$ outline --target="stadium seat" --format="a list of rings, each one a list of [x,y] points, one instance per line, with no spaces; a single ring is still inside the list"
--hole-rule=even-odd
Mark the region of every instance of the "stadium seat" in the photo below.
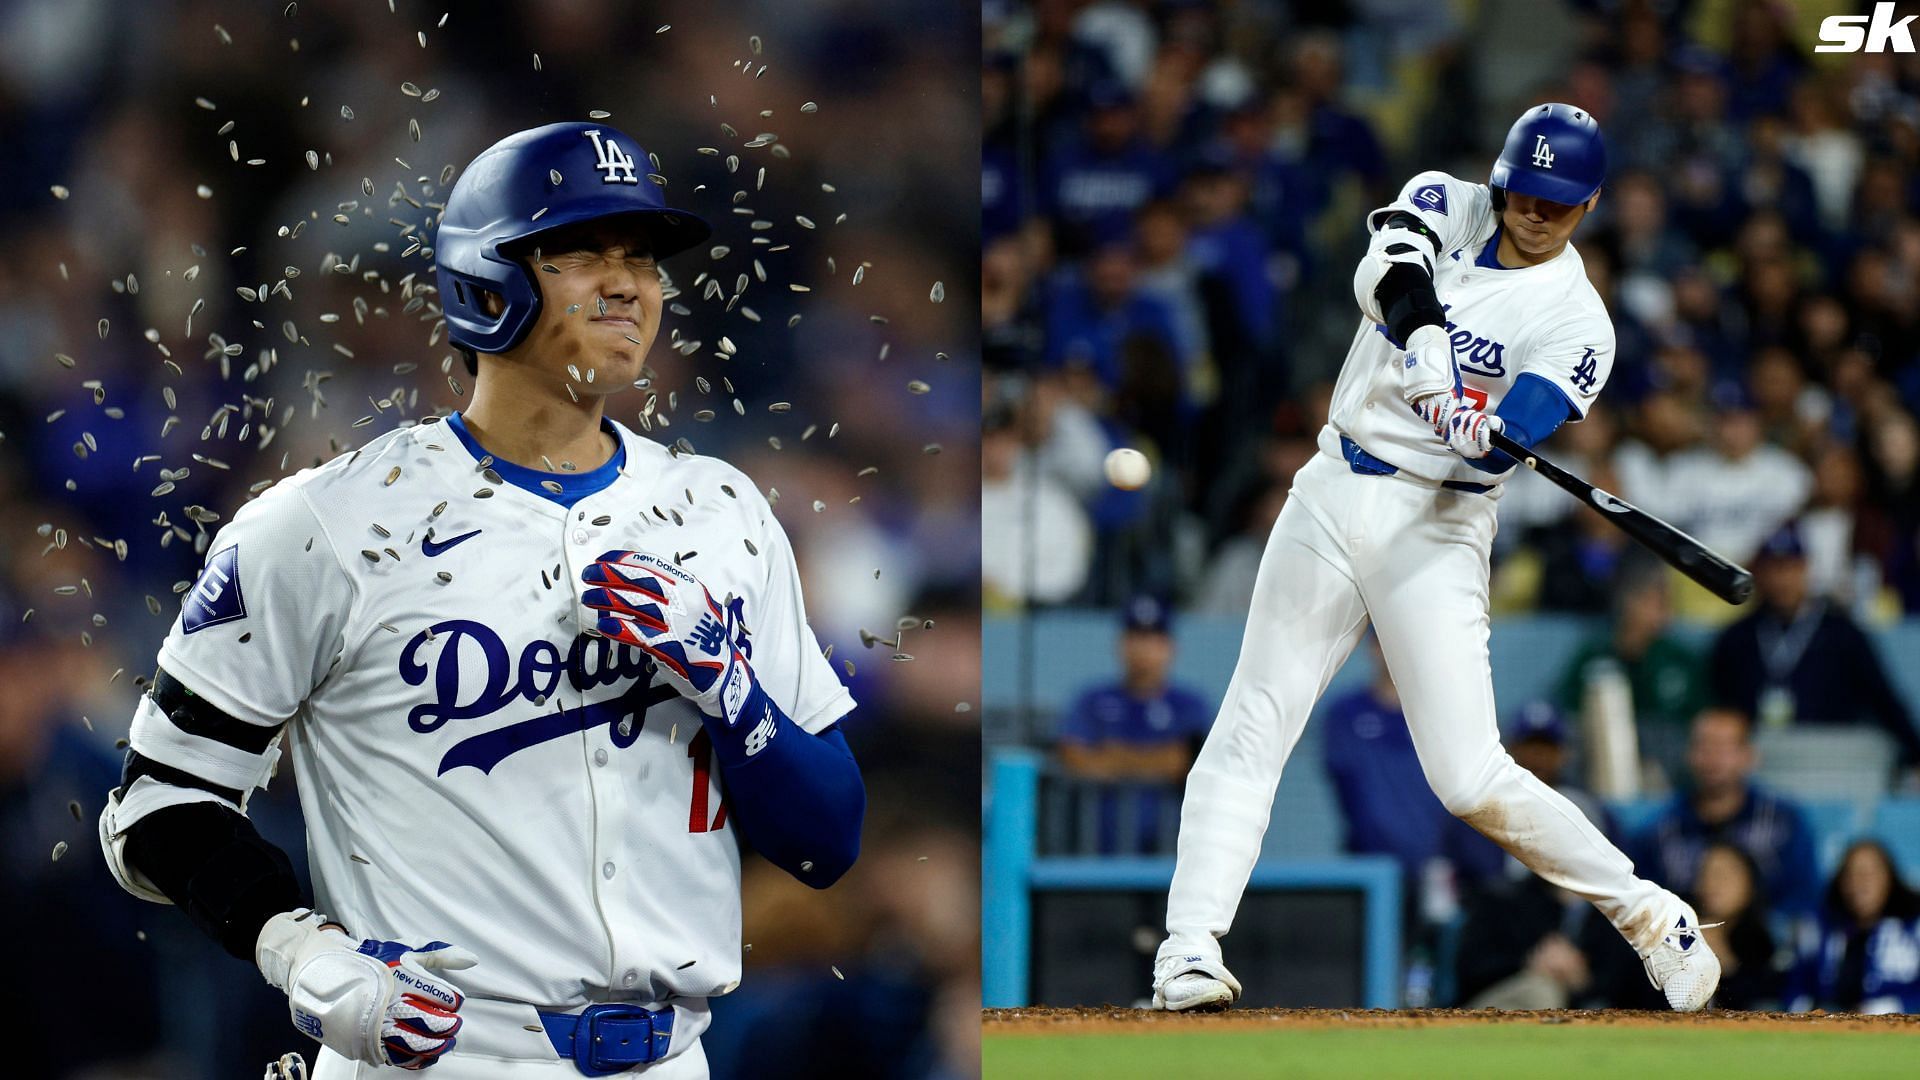
[[[1910,883],[1920,877],[1920,798],[1908,797],[1883,800],[1872,818],[1870,833],[1885,843],[1893,856],[1902,876]]]
[[[1822,881],[1831,877],[1846,846],[1859,832],[1862,824],[1869,816],[1866,806],[1854,800],[1803,800],[1802,805],[1815,836],[1816,857]]]
[[[1755,739],[1760,756],[1758,780],[1778,792],[1803,800],[1847,799],[1859,804],[1871,804],[1886,795],[1896,754],[1891,739],[1879,729],[1862,725],[1812,725],[1759,731]]]

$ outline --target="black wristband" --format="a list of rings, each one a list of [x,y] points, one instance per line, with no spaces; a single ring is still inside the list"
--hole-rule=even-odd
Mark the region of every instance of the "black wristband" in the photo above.
[[[1396,263],[1388,269],[1375,288],[1375,298],[1385,317],[1386,326],[1394,341],[1404,346],[1413,331],[1425,325],[1445,326],[1445,311],[1438,300],[1431,277],[1419,267],[1405,263]]]
[[[228,807],[210,801],[166,807],[150,813],[128,829],[123,859],[186,913],[196,926],[220,943],[229,954],[251,962],[261,927],[275,915],[304,905],[288,855],[259,836],[251,822]]]

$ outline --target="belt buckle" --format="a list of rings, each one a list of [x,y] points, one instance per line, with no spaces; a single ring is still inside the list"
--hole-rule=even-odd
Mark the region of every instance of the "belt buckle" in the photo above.
[[[653,1013],[637,1006],[621,1003],[600,1003],[588,1007],[580,1014],[573,1045],[573,1059],[578,1070],[587,1076],[604,1076],[626,1071],[636,1065],[650,1063],[655,1060]],[[604,1047],[600,1026],[603,1021],[643,1021],[646,1026],[645,1046],[623,1053],[613,1047]]]

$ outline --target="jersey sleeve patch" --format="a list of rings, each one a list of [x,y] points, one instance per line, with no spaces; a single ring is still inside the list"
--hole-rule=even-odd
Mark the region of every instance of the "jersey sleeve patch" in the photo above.
[[[1422,209],[1443,215],[1447,215],[1447,202],[1445,186],[1439,183],[1434,183],[1422,187],[1415,191],[1411,198],[1412,203]]]
[[[1598,365],[1595,356],[1596,350],[1592,347],[1586,347],[1583,355],[1576,364],[1570,382],[1584,396],[1592,396],[1595,392],[1595,384],[1598,374]]]
[[[182,614],[184,634],[191,634],[202,629],[245,618],[246,610],[238,569],[238,545],[234,544],[217,553],[210,558],[188,595]]]

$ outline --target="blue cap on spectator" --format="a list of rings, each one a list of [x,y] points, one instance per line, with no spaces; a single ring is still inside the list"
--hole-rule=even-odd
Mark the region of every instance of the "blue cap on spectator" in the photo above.
[[[1147,632],[1165,634],[1171,632],[1172,614],[1169,605],[1156,596],[1140,593],[1127,602],[1122,613],[1123,628],[1130,632]]]
[[[1125,108],[1134,104],[1135,96],[1126,84],[1116,79],[1103,78],[1091,83],[1086,92],[1087,105],[1092,109],[1097,110]]]
[[[1790,519],[1773,532],[1762,545],[1755,558],[1784,559],[1803,559],[1806,553],[1801,535],[1796,523]]]
[[[1750,392],[1743,382],[1735,380],[1723,380],[1714,384],[1709,395],[1713,407],[1720,412],[1752,411],[1755,407],[1755,403]]]
[[[1545,701],[1533,701],[1522,707],[1512,723],[1508,738],[1508,743],[1517,743],[1530,739],[1542,739],[1557,744],[1564,744],[1566,740],[1566,729],[1564,720],[1559,711],[1551,704]]]

